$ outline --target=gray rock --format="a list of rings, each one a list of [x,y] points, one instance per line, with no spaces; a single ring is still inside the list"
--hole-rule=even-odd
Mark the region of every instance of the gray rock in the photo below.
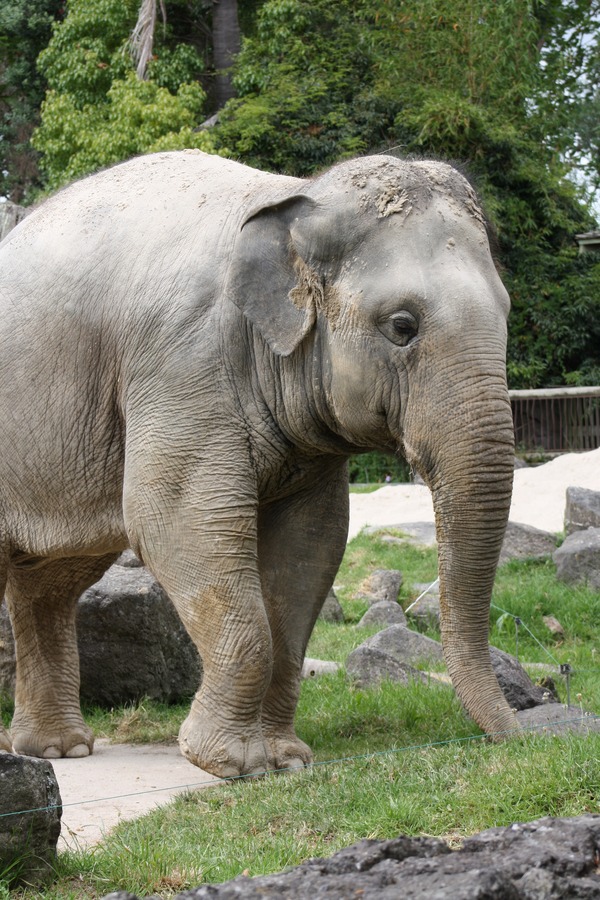
[[[83,594],[78,605],[77,622],[82,698],[91,702],[110,706],[146,697],[169,702],[192,696],[198,687],[201,675],[201,665],[196,649],[165,592],[145,568],[128,568],[114,565],[102,579]]]
[[[61,799],[58,784],[51,764],[47,761],[0,752],[0,872],[5,872],[5,879],[13,886],[21,883],[36,884],[47,883],[52,877],[62,813]]]
[[[568,487],[566,493],[565,524],[566,533],[571,534],[576,531],[586,529],[590,527],[600,528],[600,492],[578,487]]]
[[[332,623],[337,623],[344,622],[344,613],[333,588],[329,592],[320,613],[320,618],[325,621]]]
[[[346,664],[346,672],[361,686],[376,684],[382,680],[388,679],[405,683],[411,678],[427,680],[427,676],[412,668],[411,664],[423,661],[439,661],[443,659],[441,644],[411,630],[404,625],[393,625],[370,637],[348,656]]]
[[[375,687],[383,681],[391,681],[395,683],[406,685],[412,680],[427,683],[428,679],[424,673],[406,663],[402,663],[383,651],[363,645],[351,653],[347,659],[346,668],[347,674],[356,685],[361,688]]]
[[[381,601],[372,605],[357,624],[357,627],[368,627],[376,625],[380,625],[384,627],[394,624],[402,624],[406,625],[406,617],[402,608],[397,602],[387,601]]]
[[[548,532],[523,524],[509,521],[502,547],[499,562],[504,563],[512,559],[540,559],[546,557],[550,557],[556,548],[556,539],[554,535]]]
[[[536,733],[557,735],[572,732],[586,735],[592,732],[600,732],[600,716],[595,715],[584,711],[579,707],[563,705],[559,703],[554,702],[530,708],[517,712],[517,719],[522,728],[531,729]]]
[[[560,900],[577,897],[581,900],[598,900],[600,896],[600,875],[598,871],[598,854],[600,850],[600,815],[589,814],[574,818],[544,818],[529,823],[493,828],[465,840],[460,849],[451,851],[443,841],[435,838],[400,836],[390,840],[362,840],[326,859],[313,859],[282,873],[251,878],[243,876],[222,884],[206,884],[178,895],[174,900],[264,900],[268,898],[288,898],[292,900],[345,900],[356,897],[366,900]],[[135,900],[124,892],[109,895],[110,900]]]
[[[414,624],[419,631],[425,631],[430,628],[439,629],[440,621],[440,613],[439,582],[434,584],[420,583],[415,583],[413,586],[414,597],[407,608],[407,616]],[[410,605],[418,598],[420,598],[414,606]]]
[[[143,566],[143,563],[131,549],[126,549],[119,557],[116,561],[115,565],[128,568],[138,568]]]
[[[89,702],[109,707],[147,697],[168,702],[190,698],[198,688],[202,671],[199,656],[169,598],[146,568],[113,565],[102,579],[84,593],[78,602],[77,629],[80,660],[81,698]],[[7,611],[0,606],[0,695],[14,697],[15,677],[14,641]]]
[[[600,528],[591,528],[581,531],[576,531],[568,536],[560,547],[554,552],[553,557],[557,567],[557,575],[558,579],[567,583],[583,583],[596,590],[600,590]]]
[[[506,699],[512,709],[521,710],[544,704],[557,699],[548,686],[543,687],[535,685],[523,667],[519,663],[516,658],[494,647],[490,647],[491,662],[498,681]]]
[[[399,593],[403,578],[402,573],[396,570],[390,570],[376,569],[362,583],[359,588],[357,595],[357,599],[361,599],[366,601],[371,605],[381,601],[386,601],[397,602]]]

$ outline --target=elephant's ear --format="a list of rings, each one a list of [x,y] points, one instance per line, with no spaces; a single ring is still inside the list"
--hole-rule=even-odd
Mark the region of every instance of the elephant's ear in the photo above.
[[[313,200],[303,195],[295,195],[284,200],[255,209],[245,220],[237,237],[228,274],[227,294],[259,331],[275,354],[286,357],[297,347],[315,323],[317,302],[322,290],[318,277],[299,255],[293,235],[299,231],[315,205]]]

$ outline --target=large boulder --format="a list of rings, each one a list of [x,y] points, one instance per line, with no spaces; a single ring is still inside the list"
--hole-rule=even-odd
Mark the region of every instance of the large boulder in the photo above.
[[[553,557],[557,567],[557,575],[558,579],[567,583],[583,583],[596,590],[600,590],[600,528],[591,527],[581,531],[575,531],[567,537],[561,546],[554,552]]]
[[[553,534],[528,525],[509,521],[507,527],[501,551],[499,562],[501,564],[513,559],[539,559],[551,556],[556,548],[556,539]]]
[[[170,702],[192,696],[197,689],[201,678],[201,664],[197,651],[167,595],[149,572],[144,568],[113,565],[99,582],[87,590],[80,598],[77,615],[78,644],[80,654],[81,698],[94,703],[110,706],[139,699],[143,697]]]
[[[86,591],[78,601],[77,624],[82,699],[94,704],[112,706],[148,697],[167,702],[190,698],[198,688],[202,671],[199,656],[169,598],[147,569],[136,564],[134,555],[127,555],[125,565],[114,564],[98,582]],[[10,622],[6,609],[0,606],[0,695],[14,696],[15,667],[14,644]]]
[[[356,686],[363,689],[377,686],[383,681],[391,681],[397,684],[407,685],[412,681],[420,681],[427,684],[428,679],[426,674],[404,662],[399,661],[389,654],[372,647],[367,647],[363,645],[352,653],[348,658],[346,665],[346,672]]]
[[[578,897],[582,900],[597,900],[600,896],[600,875],[598,868],[600,849],[600,815],[589,814],[574,818],[544,818],[528,823],[492,828],[465,840],[460,849],[451,851],[445,842],[436,838],[399,836],[390,840],[362,840],[328,858],[313,859],[282,873],[251,878],[243,875],[222,884],[206,884],[178,895],[174,900],[265,900],[269,898],[287,898],[295,900],[345,900],[356,897],[366,900],[490,900],[555,900]],[[119,891],[107,896],[103,900],[138,900],[134,895]]]
[[[410,680],[420,680],[427,681],[427,676],[414,667],[415,662],[438,662],[443,660],[442,648],[440,643],[411,630],[404,625],[400,624],[391,626],[367,639],[348,656],[346,663],[346,672],[359,687],[373,686],[385,679],[406,684]]]
[[[593,527],[600,528],[600,492],[591,490],[585,488],[572,486],[567,488],[566,495],[565,520],[565,529],[567,534]]]
[[[10,885],[25,883],[33,885],[48,882],[52,877],[58,838],[60,833],[62,809],[59,787],[51,764],[47,761],[0,752],[0,873]]]

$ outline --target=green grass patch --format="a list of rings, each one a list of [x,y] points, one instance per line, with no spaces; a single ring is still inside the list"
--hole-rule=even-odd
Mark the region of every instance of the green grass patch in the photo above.
[[[59,854],[56,885],[43,891],[14,892],[14,898],[61,900],[97,897],[119,889],[167,898],[202,882],[221,882],[247,871],[251,876],[277,871],[313,856],[327,855],[363,837],[388,838],[402,833],[442,836],[454,844],[479,829],[542,817],[600,812],[600,737],[525,735],[504,744],[492,744],[466,715],[451,688],[436,682],[403,686],[386,683],[373,690],[358,690],[340,673],[304,681],[297,714],[297,732],[314,749],[316,765],[302,772],[237,782],[187,794],[135,822],[122,824],[98,846],[85,852]],[[516,638],[514,616],[521,617],[518,641],[520,661],[572,664],[571,700],[600,715],[600,668],[596,653],[600,607],[599,593],[558,583],[552,562],[509,562],[498,571],[491,618],[491,643],[514,655]],[[375,568],[399,568],[405,575],[400,598],[405,607],[415,596],[414,584],[433,581],[437,573],[436,552],[362,535],[350,543],[338,577],[338,594],[347,618],[344,624],[317,623],[307,654],[340,662],[373,631],[355,627],[367,606],[355,596],[363,579]],[[145,702],[119,710],[85,710],[95,733],[117,741],[174,741],[188,707]],[[563,626],[564,635],[551,634],[542,617],[552,614]],[[555,677],[564,699],[565,679]]]

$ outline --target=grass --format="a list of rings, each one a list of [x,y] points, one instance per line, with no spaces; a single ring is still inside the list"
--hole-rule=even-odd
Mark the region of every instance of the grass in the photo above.
[[[56,883],[42,892],[14,891],[10,898],[60,900],[102,896],[118,888],[167,898],[198,883],[224,881],[246,871],[252,875],[278,871],[312,856],[326,855],[362,837],[387,838],[400,833],[438,835],[456,845],[466,835],[485,828],[550,815],[574,815],[600,811],[600,737],[527,735],[503,744],[491,744],[464,713],[451,688],[434,682],[403,687],[387,683],[375,690],[356,690],[341,673],[304,682],[297,715],[297,733],[312,746],[317,765],[303,772],[238,782],[186,794],[135,822],[123,823],[93,850],[59,854]],[[499,569],[492,612],[491,643],[514,654],[515,636],[514,615],[520,616],[519,655],[522,661],[551,662],[550,658],[573,665],[571,700],[600,715],[600,667],[596,651],[600,596],[584,588],[567,587],[557,582],[552,562],[511,562]],[[352,598],[360,582],[374,568],[398,568],[405,574],[400,599],[405,606],[415,595],[414,584],[436,578],[436,551],[385,542],[375,536],[360,536],[350,544],[338,577],[338,592],[348,621],[341,625],[318,621],[308,651],[310,656],[341,661],[373,631],[355,628],[367,604]],[[128,742],[174,740],[188,706],[169,707],[148,701],[122,710],[87,710],[86,716],[97,734]],[[541,617],[551,614],[562,623],[564,636],[553,635]],[[559,689],[564,697],[564,681],[558,676]]]

